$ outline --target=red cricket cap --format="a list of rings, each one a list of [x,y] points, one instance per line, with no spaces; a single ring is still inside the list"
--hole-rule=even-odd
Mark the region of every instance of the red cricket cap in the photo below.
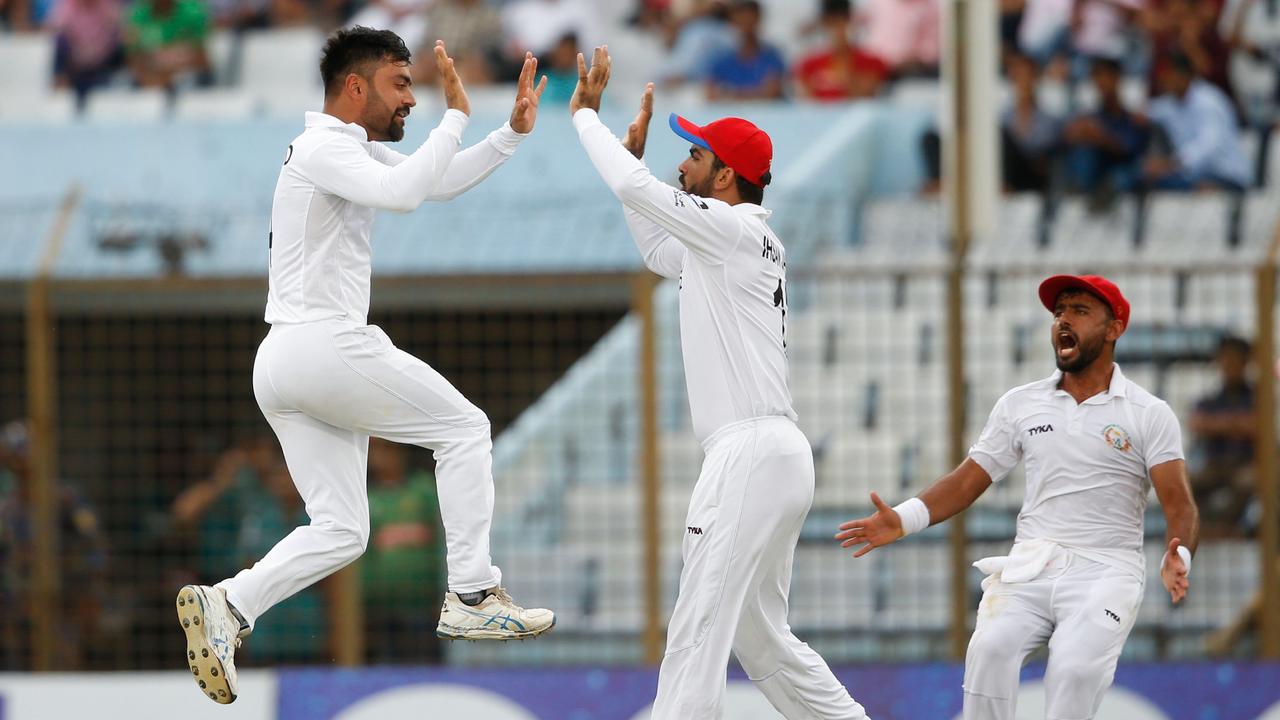
[[[723,163],[752,184],[761,187],[768,185],[771,179],[769,174],[773,148],[768,134],[749,121],[734,117],[722,118],[701,127],[673,113],[669,117],[670,127],[676,134],[697,145],[713,152]]]
[[[1050,311],[1054,311],[1058,296],[1066,290],[1082,290],[1098,297],[1109,306],[1115,318],[1121,322],[1122,330],[1127,327],[1130,316],[1130,304],[1115,284],[1102,276],[1092,275],[1077,276],[1067,275],[1056,275],[1048,278],[1042,282],[1039,288],[1039,296],[1044,306]]]

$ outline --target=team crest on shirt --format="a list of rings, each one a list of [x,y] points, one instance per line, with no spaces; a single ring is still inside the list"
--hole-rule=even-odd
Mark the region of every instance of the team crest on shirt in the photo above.
[[[1116,449],[1126,453],[1132,451],[1132,445],[1128,433],[1118,425],[1112,424],[1105,427],[1102,432],[1104,440],[1110,445]]]

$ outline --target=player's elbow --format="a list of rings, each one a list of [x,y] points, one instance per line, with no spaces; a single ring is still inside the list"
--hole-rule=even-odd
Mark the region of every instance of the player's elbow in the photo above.
[[[422,199],[406,197],[395,197],[386,205],[385,209],[402,214],[411,212],[416,209],[423,201]]]
[[[645,187],[652,176],[642,168],[635,171],[620,174],[607,180],[610,189],[625,205],[642,200],[645,195]]]

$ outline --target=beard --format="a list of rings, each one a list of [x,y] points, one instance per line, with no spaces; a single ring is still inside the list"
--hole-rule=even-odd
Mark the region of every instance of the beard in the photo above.
[[[1101,356],[1105,347],[1105,337],[1098,336],[1086,341],[1080,337],[1077,340],[1075,357],[1069,360],[1065,360],[1057,353],[1058,343],[1054,342],[1055,357],[1057,368],[1064,373],[1077,373],[1085,369]]]
[[[709,197],[712,190],[712,186],[711,178],[704,179],[701,183],[691,186],[687,183],[685,175],[682,173],[678,177],[680,186],[684,192],[701,197]]]
[[[392,109],[371,86],[370,95],[362,119],[362,125],[371,130],[381,129],[382,138],[370,138],[375,140],[382,139],[398,142],[404,137],[405,129],[403,125],[397,121],[397,115],[402,111],[407,118],[410,109],[407,105],[397,109]]]

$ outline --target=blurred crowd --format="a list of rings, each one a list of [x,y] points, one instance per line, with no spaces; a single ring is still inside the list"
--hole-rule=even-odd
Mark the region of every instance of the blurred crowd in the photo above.
[[[695,87],[709,100],[794,99],[841,101],[890,95],[896,83],[937,77],[942,32],[940,0],[802,0],[794,17],[767,19],[781,5],[750,0],[632,0],[615,4],[597,0],[0,0],[1,23],[12,31],[44,31],[56,37],[55,83],[83,95],[101,85],[172,88],[211,84],[213,77],[207,45],[211,33],[300,26],[323,30],[356,24],[394,29],[420,54],[439,37],[454,51],[465,81],[472,85],[513,81],[526,49],[542,58],[552,100],[567,100],[576,80],[576,53],[605,41],[639,43],[658,49],[652,77],[663,87]],[[1143,189],[1244,188],[1260,183],[1263,166],[1241,148],[1241,130],[1255,129],[1266,144],[1280,88],[1269,97],[1242,96],[1232,81],[1233,55],[1262,68],[1280,66],[1280,47],[1259,46],[1246,31],[1248,18],[1280,9],[1246,0],[1001,0],[999,27],[1006,99],[1001,119],[1005,187],[1012,191],[1089,191],[1104,199],[1118,192]],[[937,138],[925,137],[925,156],[935,181],[938,175]],[[1045,104],[1042,97],[1045,85],[1065,88],[1066,103]],[[434,81],[431,64],[417,64],[418,82]]]
[[[419,54],[439,37],[456,53],[465,80],[472,85],[513,81],[526,49],[541,57],[554,97],[567,98],[576,77],[576,52],[627,33],[661,48],[653,78],[665,87],[697,85],[709,100],[783,99],[850,100],[884,95],[900,80],[937,77],[942,33],[939,0],[808,0],[796,3],[796,16],[766,24],[765,9],[780,5],[749,0],[632,0],[615,4],[597,0],[0,0],[0,18],[11,31],[44,31],[56,36],[55,83],[83,94],[104,83],[169,88],[213,82],[207,45],[210,32],[305,26],[323,30],[356,24],[395,29]],[[1280,47],[1260,47],[1249,39],[1245,24],[1258,0],[1204,0],[1000,0],[1001,57],[1010,97],[1002,118],[1006,185],[1012,190],[1043,190],[1054,180],[1071,189],[1103,186],[1175,189],[1205,186],[1246,187],[1257,179],[1237,141],[1242,125],[1270,125],[1275,101],[1243,103],[1230,78],[1233,53],[1264,65],[1278,63]],[[1037,97],[1044,78],[1072,89],[1066,108],[1043,107]],[[1144,85],[1145,107],[1131,107],[1121,90],[1126,77]],[[1085,109],[1073,101],[1085,85],[1096,99]],[[419,82],[433,81],[430,64],[419,64]]]
[[[172,594],[185,583],[217,583],[253,563],[294,528],[310,522],[273,436],[252,435],[215,456],[207,473],[179,487],[168,512],[135,527],[115,527],[72,480],[55,480],[60,592],[55,665],[64,670],[148,666],[160,661],[173,635]],[[434,663],[442,660],[442,647],[434,631],[445,588],[445,549],[434,476],[411,462],[411,448],[373,438],[368,452],[371,541],[358,566],[365,624],[366,663]],[[31,590],[34,537],[30,430],[24,421],[13,421],[0,427],[0,670],[29,670],[33,656]],[[283,601],[259,622],[243,650],[246,665],[311,664],[332,659],[328,585],[320,584]],[[134,515],[150,515],[150,508],[138,508]]]
[[[1004,0],[1001,21],[1002,62],[1010,96],[1000,115],[1003,185],[1010,192],[1082,193],[1103,208],[1123,192],[1213,190],[1240,191],[1266,182],[1266,152],[1275,120],[1279,86],[1266,97],[1245,99],[1232,81],[1233,56],[1263,67],[1276,65],[1276,48],[1261,48],[1246,37],[1245,22],[1258,9],[1256,0],[1242,0],[1229,6],[1227,0]],[[934,188],[939,176],[937,136],[927,134],[922,143]],[[1045,85],[1061,88],[1065,103],[1045,103]],[[1256,154],[1247,152],[1246,137],[1257,135]]]

